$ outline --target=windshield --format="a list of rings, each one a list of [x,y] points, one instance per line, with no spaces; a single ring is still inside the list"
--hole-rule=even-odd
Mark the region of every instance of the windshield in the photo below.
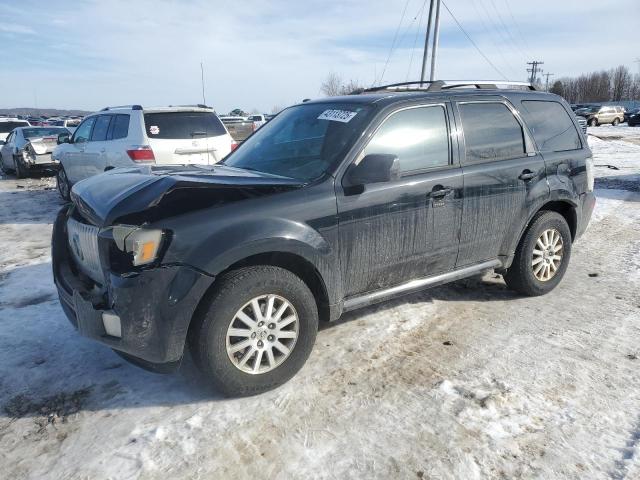
[[[338,103],[314,104],[297,105],[285,110],[250,137],[234,152],[224,160],[224,165],[258,171],[305,181],[309,181],[319,177],[342,158],[358,137],[368,120],[373,109],[369,106],[360,104]]]
[[[33,138],[51,136],[56,136],[61,133],[66,132],[68,133],[68,130],[64,128],[58,128],[55,127],[51,128],[23,128],[22,132],[24,137],[28,139]]]

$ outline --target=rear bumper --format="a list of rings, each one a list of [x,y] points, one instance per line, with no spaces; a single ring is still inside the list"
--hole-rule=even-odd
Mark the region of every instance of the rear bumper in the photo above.
[[[577,212],[576,239],[580,237],[586,230],[591,218],[594,208],[595,208],[596,198],[593,192],[588,192],[580,195]]]
[[[172,368],[153,368],[153,366],[178,366],[182,356],[188,328],[199,301],[214,279],[187,266],[164,266],[138,272],[124,276],[105,271],[105,285],[97,285],[83,275],[75,265],[67,247],[66,234],[66,223],[68,207],[64,207],[59,213],[54,226],[52,242],[52,261],[54,278],[62,307],[68,318],[81,335],[91,338],[129,356],[141,360],[136,364],[157,370],[167,371]],[[103,313],[119,316],[121,328],[121,338],[107,334],[103,321]]]
[[[59,162],[53,159],[51,153],[47,153],[45,154],[41,154],[31,157],[30,161],[23,162],[25,166],[30,169],[43,168],[56,168],[59,166]]]

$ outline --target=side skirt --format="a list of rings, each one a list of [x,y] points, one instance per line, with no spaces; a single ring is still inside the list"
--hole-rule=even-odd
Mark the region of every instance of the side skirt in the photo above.
[[[343,312],[349,311],[370,305],[420,290],[440,285],[464,278],[494,268],[502,267],[502,261],[495,259],[437,275],[414,280],[389,288],[372,292],[362,295],[350,297],[345,300],[343,308]]]

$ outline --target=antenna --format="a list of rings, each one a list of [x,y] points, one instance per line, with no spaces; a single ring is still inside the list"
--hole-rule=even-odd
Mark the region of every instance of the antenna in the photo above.
[[[203,104],[206,105],[205,91],[204,78],[203,62],[201,60],[200,64],[201,70],[201,76],[202,94]]]

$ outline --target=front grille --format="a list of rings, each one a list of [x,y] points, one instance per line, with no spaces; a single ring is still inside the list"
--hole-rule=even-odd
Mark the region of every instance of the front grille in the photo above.
[[[102,271],[100,263],[98,244],[98,227],[81,223],[69,217],[67,224],[68,241],[70,250],[76,263],[81,270],[93,280],[100,283],[102,282]]]

